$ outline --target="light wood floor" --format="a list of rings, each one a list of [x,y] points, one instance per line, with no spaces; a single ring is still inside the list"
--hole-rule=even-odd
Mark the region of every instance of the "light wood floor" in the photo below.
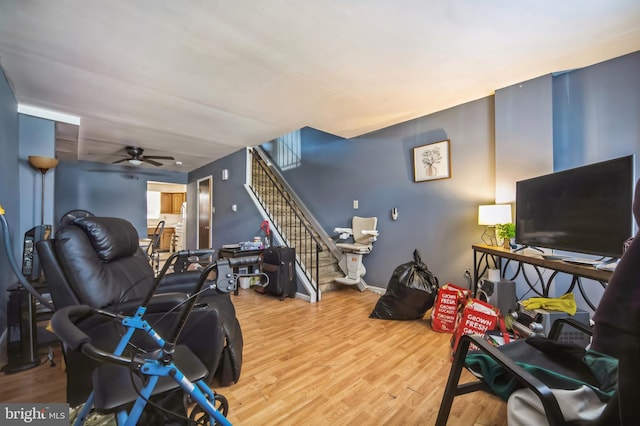
[[[295,298],[283,301],[255,293],[252,289],[240,290],[239,296],[232,296],[243,331],[244,345],[242,374],[238,384],[216,390],[226,396],[230,405],[229,421],[238,425],[430,425],[434,424],[450,366],[449,347],[450,335],[433,332],[427,319],[405,322],[368,319],[380,295],[347,288],[340,291],[326,293],[319,304],[311,304]],[[59,351],[55,360],[58,366],[51,368],[45,364],[21,373],[0,376],[0,402],[65,402],[65,380]],[[448,425],[506,425],[506,404],[494,397],[481,392],[455,398]]]

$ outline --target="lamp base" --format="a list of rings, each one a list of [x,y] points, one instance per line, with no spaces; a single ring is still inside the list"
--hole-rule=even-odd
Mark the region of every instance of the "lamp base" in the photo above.
[[[486,244],[491,246],[495,246],[498,245],[497,242],[496,232],[495,227],[491,226],[488,226],[484,231],[481,237],[482,241]]]

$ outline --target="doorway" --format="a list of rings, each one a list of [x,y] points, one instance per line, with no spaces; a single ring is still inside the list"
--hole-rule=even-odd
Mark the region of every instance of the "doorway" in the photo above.
[[[165,222],[162,235],[159,242],[158,249],[161,253],[179,251],[186,248],[186,192],[187,188],[185,184],[178,184],[162,182],[147,181],[147,233],[151,234],[162,220]]]
[[[197,241],[198,249],[207,249],[211,247],[212,241],[211,227],[212,217],[211,205],[212,193],[212,176],[197,180],[197,192],[198,196],[197,213],[198,220],[197,235]]]

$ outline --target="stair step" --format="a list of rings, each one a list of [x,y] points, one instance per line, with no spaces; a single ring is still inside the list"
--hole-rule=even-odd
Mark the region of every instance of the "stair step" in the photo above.
[[[317,269],[319,284],[320,291],[331,291],[342,287],[333,280],[344,277],[344,273],[340,269],[338,261],[321,239],[309,221],[305,219],[301,210],[296,206],[291,204],[288,196],[283,196],[281,192],[285,191],[283,185],[276,183],[272,187],[272,179],[264,176],[264,173],[270,174],[273,179],[277,180],[268,169],[263,171],[255,162],[260,160],[254,156],[254,174],[253,190],[268,212],[277,231],[283,235],[289,246],[296,248],[296,254],[301,262],[308,270],[309,275],[315,279]],[[316,244],[319,244],[320,250],[316,258]],[[308,243],[311,237],[315,238],[318,242]]]

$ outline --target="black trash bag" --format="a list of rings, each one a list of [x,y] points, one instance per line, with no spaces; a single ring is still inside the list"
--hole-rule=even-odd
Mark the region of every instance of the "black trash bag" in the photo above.
[[[413,320],[422,318],[428,309],[434,305],[439,287],[438,279],[421,260],[421,256],[418,250],[414,250],[413,256],[414,260],[399,266],[394,270],[385,293],[378,301],[369,318],[392,320]]]

